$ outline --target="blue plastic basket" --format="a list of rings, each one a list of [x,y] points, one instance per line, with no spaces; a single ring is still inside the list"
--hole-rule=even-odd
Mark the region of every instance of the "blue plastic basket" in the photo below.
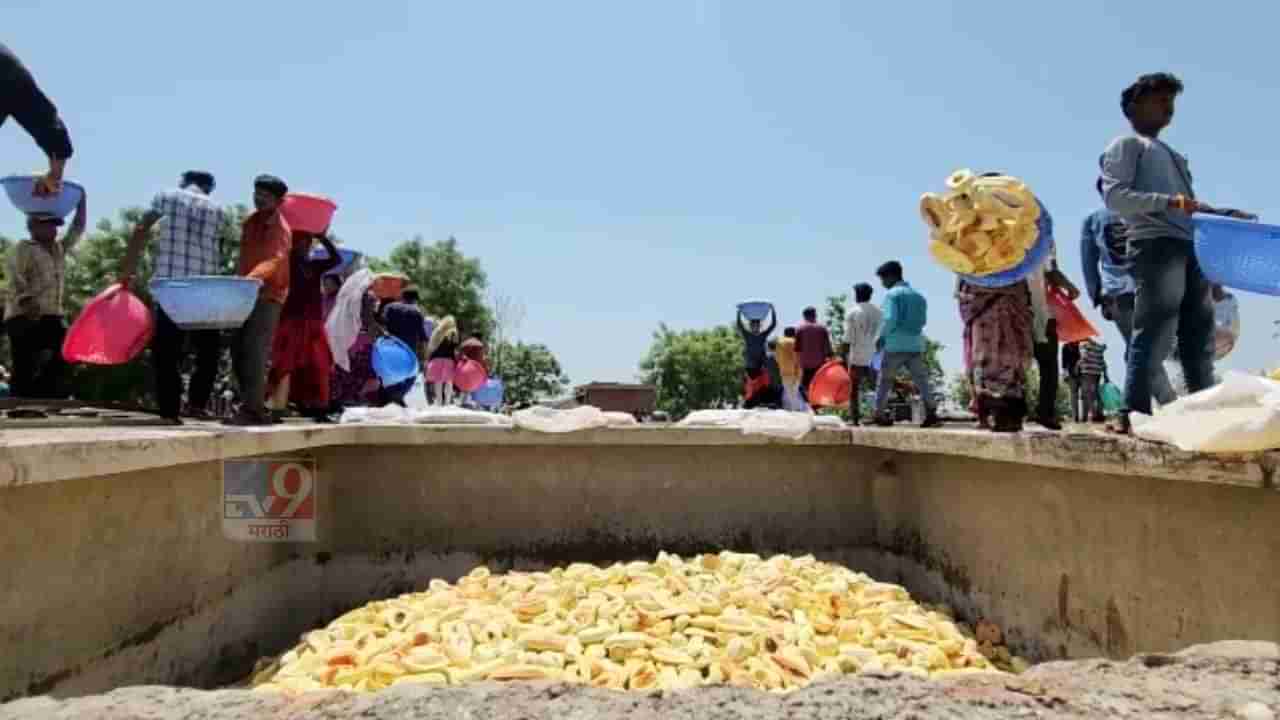
[[[762,301],[743,302],[737,306],[739,311],[748,321],[759,321],[763,322],[768,316],[772,308],[770,303]]]
[[[384,386],[392,386],[413,378],[418,372],[418,363],[416,355],[405,343],[396,337],[382,337],[375,341],[371,357],[372,368]]]
[[[1040,204],[1040,219],[1036,221],[1036,227],[1040,232],[1040,236],[1020,263],[1006,270],[988,275],[966,275],[960,272],[960,277],[971,285],[990,288],[1004,287],[1025,279],[1044,263],[1053,247],[1053,219],[1049,217],[1049,212]]]
[[[190,330],[227,330],[241,327],[252,311],[259,295],[261,281],[256,279],[224,276],[194,276],[185,278],[155,279],[150,285],[151,295],[174,323],[180,328]]]
[[[327,274],[333,274],[340,275],[345,273],[360,256],[360,252],[339,248],[338,251],[340,261],[338,266],[330,270]],[[310,253],[309,258],[315,260],[321,260],[328,257],[328,251],[323,247],[318,246],[313,248]]]
[[[17,175],[7,177],[0,181],[13,205],[24,213],[49,213],[63,219],[76,208],[84,194],[84,187],[74,182],[64,180],[61,192],[56,196],[36,197],[32,195],[35,182],[39,176],[31,175]]]
[[[498,408],[503,402],[505,389],[501,380],[495,378],[491,378],[482,386],[470,395],[474,403],[485,408]]]
[[[1218,217],[1194,217],[1196,255],[1204,274],[1212,282],[1236,289],[1280,297],[1280,226]]]

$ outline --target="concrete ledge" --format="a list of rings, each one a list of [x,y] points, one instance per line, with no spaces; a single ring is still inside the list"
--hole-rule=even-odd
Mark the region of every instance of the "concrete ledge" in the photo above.
[[[850,440],[853,445],[911,453],[948,455],[1085,472],[1152,477],[1174,480],[1269,489],[1275,489],[1274,475],[1280,456],[1277,452],[1233,455],[1213,455],[1184,452],[1173,447],[1106,434],[1039,431],[1028,431],[1018,434],[996,434],[975,430],[921,431],[917,429],[850,428]]]
[[[340,446],[414,446],[419,445],[521,447],[755,446],[852,446],[921,454],[945,455],[1095,473],[1127,475],[1275,490],[1275,471],[1280,462],[1280,453],[1216,456],[1183,452],[1171,447],[1094,433],[1025,432],[1017,435],[999,435],[971,430],[952,429],[923,431],[913,428],[853,428],[838,431],[818,430],[795,442],[747,435],[732,429],[645,426],[554,435],[498,427],[428,425],[291,425],[237,430],[207,424],[173,428],[81,428],[14,430],[0,434],[0,488],[11,487],[243,457],[285,453]]]

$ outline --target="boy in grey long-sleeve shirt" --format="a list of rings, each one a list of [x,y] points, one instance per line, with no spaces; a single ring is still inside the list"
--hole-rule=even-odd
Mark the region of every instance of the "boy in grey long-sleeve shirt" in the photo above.
[[[1127,409],[1151,415],[1151,387],[1154,367],[1169,356],[1176,332],[1188,387],[1192,393],[1211,386],[1213,374],[1210,342],[1213,330],[1213,311],[1209,285],[1194,255],[1192,213],[1212,209],[1195,199],[1187,159],[1157,138],[1171,122],[1176,98],[1184,89],[1180,80],[1171,74],[1161,73],[1141,76],[1121,94],[1121,107],[1135,134],[1115,139],[1108,147],[1103,158],[1103,190],[1107,208],[1121,216],[1128,231],[1137,291],[1133,339],[1128,353],[1125,395]],[[1128,433],[1127,413],[1122,413],[1118,431]],[[1234,210],[1236,217],[1253,217]]]

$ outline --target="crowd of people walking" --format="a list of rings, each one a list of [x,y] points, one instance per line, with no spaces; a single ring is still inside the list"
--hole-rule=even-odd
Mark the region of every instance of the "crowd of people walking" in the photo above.
[[[463,357],[486,365],[483,337],[460,329],[451,317],[428,318],[415,288],[381,299],[371,288],[367,272],[357,288],[329,236],[292,230],[279,209],[289,189],[282,179],[263,174],[254,180],[253,211],[241,228],[238,274],[262,282],[256,305],[229,343],[240,404],[230,424],[268,424],[290,407],[319,421],[350,405],[403,403],[415,380],[383,385],[372,370],[371,357],[377,336],[395,336],[417,355],[435,403],[453,402],[456,364]],[[1133,131],[1112,141],[1102,153],[1094,186],[1104,205],[1084,220],[1080,248],[1087,297],[1118,330],[1125,344],[1124,410],[1115,414],[1114,432],[1129,433],[1128,410],[1146,414],[1177,397],[1163,364],[1171,358],[1179,362],[1185,391],[1196,392],[1214,383],[1213,359],[1230,351],[1240,330],[1235,298],[1205,278],[1192,247],[1192,216],[1199,211],[1255,220],[1249,213],[1212,207],[1195,198],[1187,158],[1159,139],[1184,88],[1178,77],[1162,73],[1141,76],[1120,94],[1121,110]],[[746,405],[806,409],[811,383],[825,365],[837,356],[851,374],[850,420],[862,422],[862,387],[875,387],[872,423],[891,426],[890,397],[905,372],[924,406],[923,427],[940,425],[934,389],[925,360],[928,301],[906,281],[901,263],[889,260],[875,271],[885,291],[880,307],[872,304],[873,286],[862,281],[853,286],[854,302],[844,321],[845,347],[837,350],[812,306],[776,340],[776,309],[769,312],[770,325],[739,315],[735,324],[743,341]],[[954,294],[963,328],[964,371],[979,428],[1016,433],[1027,420],[1058,430],[1059,338],[1050,296],[1077,300],[1082,294],[1058,267],[1051,215],[1040,200],[1039,232],[1050,244],[1047,259],[1023,279],[994,288],[957,275]],[[63,304],[66,263],[86,229],[86,207],[83,195],[69,230],[59,238],[60,216],[32,212],[27,219],[28,237],[11,252],[5,322],[12,349],[12,395],[58,398],[64,368],[59,350],[67,324]],[[157,194],[133,230],[119,278],[131,282],[144,252],[150,250],[153,279],[219,275],[223,250],[218,244],[226,213],[211,199],[216,179],[207,171],[185,172],[177,188]],[[157,305],[151,354],[160,414],[177,423],[180,416],[204,417],[226,397],[214,394],[223,347],[218,331],[184,331]],[[56,194],[73,147],[56,109],[13,53],[0,44],[0,122],[13,115],[49,157],[49,169],[35,183],[36,194]],[[1100,394],[1109,376],[1099,341],[1070,342],[1061,355],[1072,397],[1071,421],[1102,420]],[[1028,370],[1034,360],[1040,377],[1036,407],[1028,407]],[[331,316],[340,305],[353,325],[348,333],[335,333]],[[183,380],[188,353],[195,354],[187,388]]]

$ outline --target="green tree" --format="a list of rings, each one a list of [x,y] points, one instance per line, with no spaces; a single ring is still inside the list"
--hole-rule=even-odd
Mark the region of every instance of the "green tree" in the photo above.
[[[845,341],[844,334],[845,325],[844,321],[847,311],[847,300],[845,295],[834,295],[826,297],[825,322],[831,338],[832,347],[839,351],[842,343]]]
[[[738,403],[743,388],[741,339],[733,329],[726,325],[700,330],[673,331],[664,324],[654,334],[653,343],[639,365],[643,382],[657,386],[657,406],[676,420],[694,410],[724,407]]]
[[[961,409],[968,409],[972,400],[972,389],[967,376],[963,371],[955,373],[952,377],[948,390],[948,395],[953,402]]]
[[[503,364],[495,372],[502,378],[505,389],[505,401],[512,406],[526,405],[541,399],[552,398],[561,395],[571,382],[554,355],[544,344],[503,343],[496,348]]]
[[[457,240],[452,236],[446,240],[428,244],[419,236],[394,247],[387,261],[392,270],[402,273],[420,290],[422,307],[435,316],[453,315],[463,333],[479,332],[487,336],[491,334],[493,323],[492,313],[484,301],[484,291],[487,286],[487,276],[478,259],[464,256],[458,247]]]
[[[1038,406],[1040,378],[1039,369],[1035,362],[1031,361],[1026,374],[1026,387],[1025,394],[1028,415],[1034,417]],[[1072,414],[1070,400],[1070,388],[1064,377],[1060,377],[1055,409],[1059,417],[1071,420]]]

